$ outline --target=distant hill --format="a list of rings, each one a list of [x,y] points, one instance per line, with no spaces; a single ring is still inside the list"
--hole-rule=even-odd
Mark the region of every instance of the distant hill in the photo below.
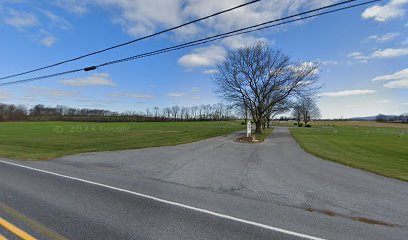
[[[376,120],[377,116],[377,115],[375,116],[359,117],[348,118],[347,120],[362,121],[372,121]],[[397,115],[382,115],[382,117],[386,120],[393,118],[395,118],[399,116]]]
[[[362,121],[374,121],[376,118],[376,116],[369,116],[365,117],[358,117],[348,118],[347,120]]]

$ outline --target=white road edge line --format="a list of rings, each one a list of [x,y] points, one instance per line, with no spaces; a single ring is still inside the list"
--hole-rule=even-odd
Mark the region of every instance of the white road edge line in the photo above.
[[[153,200],[156,201],[184,208],[203,213],[222,218],[254,226],[278,232],[307,239],[314,240],[325,240],[325,239],[312,236],[300,233],[271,226],[247,220],[238,218],[231,216],[215,212],[208,210],[187,205],[180,203],[174,202],[156,197],[116,187],[83,179],[69,176],[57,173],[35,168],[27,166],[6,161],[0,160],[0,162],[6,164],[15,166],[39,172],[61,177],[90,184],[122,192]]]

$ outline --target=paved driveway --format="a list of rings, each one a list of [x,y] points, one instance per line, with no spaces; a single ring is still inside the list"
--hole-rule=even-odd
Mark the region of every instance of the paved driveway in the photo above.
[[[291,136],[287,128],[277,127],[263,144],[241,144],[233,141],[239,134],[234,134],[177,146],[109,152],[89,153],[65,157],[48,162],[26,162],[27,165],[111,183],[195,206],[214,209],[218,211],[234,211],[244,217],[275,224],[283,223],[284,227],[307,232],[315,231],[317,236],[339,239],[383,239],[386,235],[387,239],[401,239],[408,231],[408,183],[380,176],[317,158],[303,151]],[[234,210],[227,208],[228,201],[236,203],[234,207],[242,207],[246,209]],[[266,207],[252,210],[245,207],[255,205]],[[162,189],[166,185],[169,191]],[[270,207],[270,213],[264,211]]]

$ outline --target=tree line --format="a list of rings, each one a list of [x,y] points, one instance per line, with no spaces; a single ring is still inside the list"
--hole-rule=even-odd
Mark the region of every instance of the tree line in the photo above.
[[[382,114],[378,114],[375,118],[375,121],[380,122],[385,122],[402,123],[408,123],[408,113],[404,114],[402,114],[398,116],[391,116]]]
[[[51,107],[38,104],[30,108],[23,105],[5,104],[0,104],[0,121],[90,121],[111,122],[134,121],[216,121],[231,120],[239,118],[239,111],[232,105],[228,105],[220,103],[211,105],[212,104],[193,106],[183,106],[175,105],[170,107],[158,108],[160,107],[149,108],[144,111],[134,111],[118,112],[101,109],[75,108],[59,105]]]

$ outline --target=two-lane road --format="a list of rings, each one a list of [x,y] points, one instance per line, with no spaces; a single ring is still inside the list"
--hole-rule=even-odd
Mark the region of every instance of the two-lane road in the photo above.
[[[71,239],[316,239],[404,239],[408,234],[408,184],[319,159],[304,152],[295,142],[286,128],[276,128],[264,144],[241,144],[233,142],[236,134],[177,146],[112,152],[80,154],[50,161],[12,161],[0,162],[0,206],[8,206],[0,208],[2,216],[41,239],[62,236]],[[31,224],[24,223],[24,218],[31,218]],[[10,209],[23,216],[17,218]]]

